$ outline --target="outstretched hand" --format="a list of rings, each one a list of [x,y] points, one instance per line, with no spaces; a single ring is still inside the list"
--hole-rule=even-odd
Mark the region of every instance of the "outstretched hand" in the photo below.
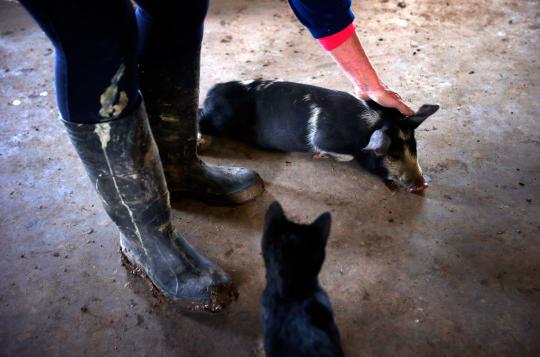
[[[357,87],[355,89],[356,96],[361,99],[366,100],[370,99],[381,105],[385,107],[395,108],[401,112],[404,116],[410,116],[414,114],[414,111],[408,106],[405,103],[398,93],[394,92],[385,85],[383,83],[375,89],[367,90],[364,91]]]
[[[353,84],[355,87],[355,93],[358,98],[366,100],[370,99],[385,107],[395,108],[403,114],[407,116],[415,114],[404,102],[402,98],[395,92],[389,89],[379,78],[363,49],[357,34],[353,33],[350,37],[337,47],[330,51],[330,54]]]

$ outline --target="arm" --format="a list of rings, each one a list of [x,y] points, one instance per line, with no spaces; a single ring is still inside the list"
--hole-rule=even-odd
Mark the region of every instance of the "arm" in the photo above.
[[[300,22],[306,26],[312,34],[329,53],[353,84],[358,97],[362,99],[370,99],[386,107],[394,107],[406,116],[415,113],[406,105],[398,94],[390,90],[378,77],[362,47],[353,25],[354,15],[350,8],[352,0],[289,0],[290,5]]]
[[[409,116],[415,114],[404,102],[399,95],[388,88],[379,78],[363,49],[356,33],[353,33],[350,37],[337,47],[329,51],[330,54],[346,75],[355,87],[356,95],[360,98],[365,100],[370,99],[385,107],[393,107],[399,110],[403,114]]]

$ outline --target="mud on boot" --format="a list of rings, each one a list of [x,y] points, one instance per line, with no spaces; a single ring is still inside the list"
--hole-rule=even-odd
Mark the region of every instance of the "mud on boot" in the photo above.
[[[151,133],[143,103],[133,113],[123,118],[95,124],[82,124],[65,122],[68,134],[85,166],[93,185],[97,191],[109,216],[118,227],[121,233],[120,245],[123,253],[130,263],[148,277],[164,296],[173,301],[196,310],[203,310],[211,312],[219,311],[238,296],[230,278],[221,268],[199,253],[182,237],[176,233],[171,223],[169,196],[157,148]]]

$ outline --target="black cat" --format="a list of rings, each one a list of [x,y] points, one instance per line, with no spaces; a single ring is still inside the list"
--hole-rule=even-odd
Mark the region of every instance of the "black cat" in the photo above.
[[[319,284],[318,276],[325,257],[325,247],[330,232],[331,220],[331,213],[325,213],[320,216],[310,225],[295,224],[286,218],[282,208],[278,202],[273,202],[266,215],[262,245],[262,249],[266,270],[267,285],[262,295],[262,316],[264,335],[264,346],[267,357],[305,356],[343,356],[338,328],[335,323],[329,298]]]

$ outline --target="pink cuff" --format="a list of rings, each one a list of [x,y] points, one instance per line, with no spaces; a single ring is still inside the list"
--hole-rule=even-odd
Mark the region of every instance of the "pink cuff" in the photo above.
[[[317,39],[322,46],[325,50],[330,51],[338,47],[350,37],[355,31],[355,27],[353,22],[346,27],[342,30],[334,34],[321,38]]]

